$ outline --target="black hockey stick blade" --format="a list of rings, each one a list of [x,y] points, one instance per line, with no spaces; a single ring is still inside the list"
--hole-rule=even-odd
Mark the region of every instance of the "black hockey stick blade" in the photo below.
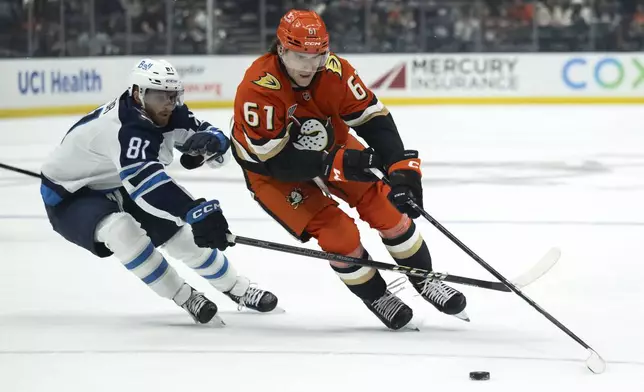
[[[230,243],[240,244],[272,250],[329,261],[335,261],[342,262],[389,271],[401,273],[410,276],[439,280],[497,291],[511,292],[506,286],[500,283],[436,272],[396,265],[370,260],[363,259],[332,253],[278,243],[229,234],[228,239]]]

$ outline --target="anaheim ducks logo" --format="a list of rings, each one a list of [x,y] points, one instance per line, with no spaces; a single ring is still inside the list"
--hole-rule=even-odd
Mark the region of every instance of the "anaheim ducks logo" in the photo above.
[[[257,80],[253,81],[254,84],[273,90],[280,90],[281,88],[281,84],[277,78],[271,74],[265,71],[265,75],[261,77]]]
[[[330,145],[333,140],[333,134],[327,129],[333,130],[332,126],[328,120],[325,126],[320,120],[313,118],[311,119],[301,119],[302,122],[299,131],[295,141],[293,141],[293,145],[296,149],[301,150],[323,151]]]
[[[308,197],[309,196],[305,196],[300,188],[294,188],[286,197],[287,202],[294,208],[292,209],[297,209]]]
[[[326,61],[325,66],[326,70],[327,70],[336,74],[341,78],[342,78],[342,66],[340,61],[336,55],[332,54],[330,54]]]

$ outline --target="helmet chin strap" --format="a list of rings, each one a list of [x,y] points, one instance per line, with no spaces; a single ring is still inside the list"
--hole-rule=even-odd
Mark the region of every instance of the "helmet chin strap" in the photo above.
[[[282,45],[278,45],[277,48],[277,52],[280,63],[283,67],[286,72],[287,76],[291,81],[293,83],[297,84],[291,76],[289,70],[289,69],[283,59],[283,55],[285,50]]]
[[[137,85],[134,86],[137,88],[138,94],[138,101],[140,102],[140,106],[144,109],[145,109],[145,105],[144,96],[145,95],[144,90],[143,88]],[[134,101],[134,92],[132,89],[131,97]],[[135,102],[136,104],[136,99]]]
[[[144,100],[145,94],[145,89],[143,89],[139,87],[139,96],[142,108],[145,109],[145,98]]]

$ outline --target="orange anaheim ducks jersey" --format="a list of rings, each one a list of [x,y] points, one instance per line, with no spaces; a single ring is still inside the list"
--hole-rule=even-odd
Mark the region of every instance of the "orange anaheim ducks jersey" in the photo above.
[[[332,53],[328,57],[324,69],[316,74],[309,86],[305,88],[293,87],[277,55],[267,53],[256,60],[247,70],[244,77],[237,90],[234,105],[234,122],[232,135],[233,153],[243,168],[264,175],[263,163],[280,153],[290,143],[296,143],[297,149],[329,150],[336,144],[342,145],[347,142],[349,127],[360,126],[376,116],[385,116],[390,112],[365,85],[349,62]],[[328,119],[332,123],[333,135],[328,135],[317,127],[312,129],[302,126],[298,135],[291,134],[292,125],[291,115],[298,119],[315,118],[324,121]]]

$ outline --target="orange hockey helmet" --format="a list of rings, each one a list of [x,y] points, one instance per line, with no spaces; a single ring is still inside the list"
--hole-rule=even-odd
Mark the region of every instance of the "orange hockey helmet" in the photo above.
[[[329,47],[329,36],[325,25],[322,19],[316,12],[309,10],[291,10],[282,17],[277,30],[277,36],[281,44],[285,49],[297,52],[312,53],[319,54],[327,52]]]

